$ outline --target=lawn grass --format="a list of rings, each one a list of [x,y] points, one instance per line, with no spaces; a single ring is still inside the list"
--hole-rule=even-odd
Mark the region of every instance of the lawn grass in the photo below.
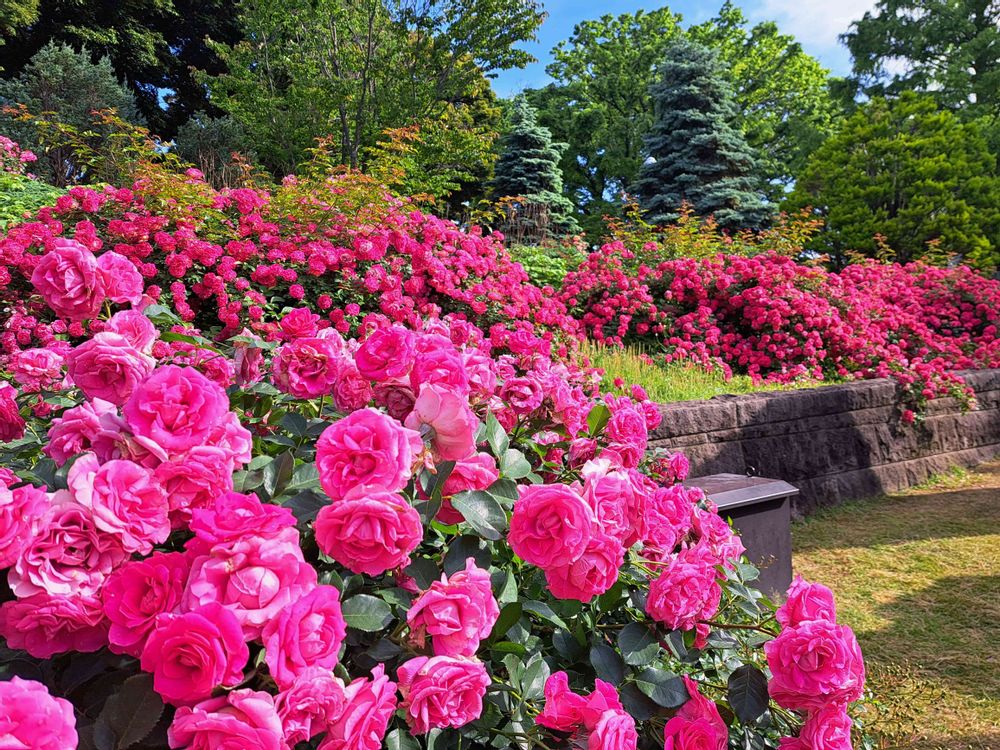
[[[937,481],[895,496],[848,504],[816,514],[794,526],[794,567],[807,578],[830,585],[837,597],[839,619],[856,630],[869,668],[869,684],[883,704],[875,710],[872,724],[884,748],[915,750],[1000,750],[1000,517],[1000,461],[971,472],[955,472]]]
[[[592,365],[604,371],[603,379],[608,389],[615,378],[619,378],[628,385],[641,383],[652,400],[662,403],[706,399],[720,395],[735,395],[759,392],[787,390],[824,384],[811,381],[804,381],[786,385],[774,384],[756,384],[747,375],[735,375],[727,380],[721,370],[708,371],[699,365],[690,363],[651,364],[647,359],[642,347],[613,347],[585,341],[581,351],[590,361]]]

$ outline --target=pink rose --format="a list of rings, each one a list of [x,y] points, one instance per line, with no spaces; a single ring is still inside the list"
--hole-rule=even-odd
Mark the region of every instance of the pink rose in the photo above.
[[[388,570],[409,564],[409,555],[423,539],[423,528],[419,513],[400,496],[389,492],[376,491],[368,493],[365,497],[349,499],[333,505],[323,507],[318,513],[314,526],[317,543],[322,551],[353,572],[376,576]]]
[[[482,712],[484,695],[490,683],[490,678],[483,664],[479,660],[441,656],[413,658],[402,664],[397,671],[400,693],[403,699],[400,706],[412,733],[416,735],[425,734],[434,728],[461,727],[479,718]]]
[[[182,553],[157,553],[145,559],[127,562],[110,575],[101,593],[105,615],[111,624],[108,636],[111,651],[140,658],[149,633],[153,630],[158,615],[177,611],[190,569],[190,559]]]
[[[345,707],[329,729],[326,737],[317,750],[380,750],[387,727],[397,707],[396,685],[385,676],[383,665],[379,664],[372,670],[372,679],[358,678],[345,688]]]
[[[281,721],[276,711],[273,698],[267,693],[242,688],[222,696],[205,700],[192,707],[183,706],[178,709],[168,731],[169,747],[180,750],[288,750],[283,738]]]
[[[23,386],[46,387],[61,379],[62,375],[63,356],[58,352],[48,348],[33,348],[16,352],[12,359],[11,370],[15,380]]]
[[[64,490],[53,497],[53,504],[39,521],[39,531],[29,542],[8,575],[9,584],[17,597],[25,597],[40,593],[70,596],[97,594],[109,574],[128,557],[118,538],[98,529],[91,511],[71,498]]]
[[[587,548],[594,531],[596,520],[593,511],[576,491],[569,486],[560,484],[540,485],[523,485],[519,487],[519,498],[516,502],[511,520],[508,541],[514,552],[525,561],[542,568],[564,565],[579,558]]]
[[[684,750],[689,747],[698,750],[725,750],[728,746],[728,728],[721,716],[715,703],[702,695],[698,689],[697,683],[688,676],[683,676],[684,683],[690,697],[667,724],[665,728],[666,749],[675,750]]]
[[[205,508],[197,508],[193,511],[190,527],[198,539],[210,545],[236,542],[248,536],[271,538],[278,537],[282,532],[295,526],[295,517],[289,509],[277,505],[261,503],[255,494],[244,494],[227,491],[219,494]]]
[[[0,569],[7,568],[13,565],[32,539],[38,533],[40,520],[45,516],[50,504],[48,495],[42,490],[29,485],[10,489],[5,482],[0,485]]]
[[[234,412],[226,412],[221,421],[212,431],[208,438],[208,443],[226,451],[237,468],[241,468],[252,460],[252,437],[249,432],[241,423]]]
[[[693,509],[693,528],[698,538],[698,546],[705,548],[715,559],[717,563],[732,568],[732,561],[739,559],[746,550],[739,536],[735,534],[728,521],[719,515],[715,506],[710,504],[708,510],[697,507]]]
[[[327,669],[319,667],[308,667],[293,682],[279,693],[275,699],[275,707],[282,724],[285,742],[293,749],[299,742],[308,741],[328,728],[343,711],[345,699],[343,684]]]
[[[137,306],[143,297],[144,285],[143,278],[133,263],[124,256],[112,251],[103,252],[97,260],[97,266],[103,278],[106,296],[113,302],[121,304],[127,302]]]
[[[497,377],[495,369],[495,361],[489,356],[478,350],[468,348],[463,354],[464,367],[473,393],[482,398],[487,398],[495,394],[497,386]]]
[[[94,317],[105,301],[105,282],[96,258],[85,246],[75,240],[59,239],[54,242],[54,247],[42,256],[33,271],[31,279],[32,284],[48,305],[58,316],[72,320],[83,320]]]
[[[352,413],[324,430],[317,443],[316,452],[316,465],[323,488],[333,500],[340,500],[358,492],[375,491],[393,492],[403,488],[412,474],[412,467],[423,446],[418,433],[404,427],[389,417],[373,409],[363,409]]]
[[[805,621],[797,626],[784,629],[778,637],[764,645],[766,657],[773,676],[769,686],[770,695],[781,706],[795,710],[820,709],[832,703],[846,703],[860,698],[864,688],[865,671],[861,650],[851,628],[823,620]]]
[[[301,338],[284,344],[276,350],[272,362],[272,372],[274,385],[280,390],[298,399],[311,399],[326,395],[333,391],[342,358],[332,340],[323,338]]]
[[[595,690],[589,694],[580,710],[581,719],[585,728],[592,732],[607,711],[624,711],[616,686],[600,679],[595,679]]]
[[[285,339],[291,341],[315,336],[319,331],[320,316],[313,313],[307,308],[296,308],[285,314],[279,322],[279,326]]]
[[[108,322],[107,330],[123,337],[137,350],[149,355],[158,336],[158,332],[150,319],[138,310],[131,309],[120,311],[114,314]]]
[[[60,466],[73,456],[91,449],[93,442],[102,431],[101,415],[113,415],[117,413],[113,403],[99,399],[95,399],[66,410],[61,416],[54,419],[48,431],[48,440],[42,451]]]
[[[261,380],[262,376],[264,357],[264,349],[258,344],[263,344],[263,340],[258,336],[248,329],[245,328],[240,332],[239,336],[250,341],[233,341],[233,365],[235,373],[235,383],[241,387],[245,387]]]
[[[0,634],[6,641],[9,648],[26,650],[33,657],[45,659],[59,653],[72,652],[91,653],[107,645],[108,625],[100,599],[87,595],[76,595],[71,597],[53,596],[46,593],[41,593],[7,602],[0,606]]]
[[[442,487],[442,495],[450,496],[461,492],[475,490],[485,490],[497,481],[499,474],[494,456],[480,452],[457,462]]]
[[[591,732],[588,741],[588,750],[636,750],[638,742],[638,735],[634,719],[627,712],[619,710],[608,710],[602,714],[595,727]]]
[[[624,546],[629,547],[638,539],[646,498],[646,494],[641,483],[625,470],[613,469],[609,461],[601,459],[588,462],[583,468],[581,473],[584,480],[583,497],[593,509],[603,531],[621,542]]]
[[[360,374],[353,362],[343,355],[338,363],[336,380],[333,389],[334,402],[338,409],[345,411],[354,411],[364,407],[373,399],[373,392],[369,380]]]
[[[667,560],[679,542],[686,537],[692,527],[694,507],[686,489],[679,484],[664,488],[659,488],[644,502],[642,538],[644,552],[648,557],[659,560]]]
[[[536,724],[561,732],[572,732],[583,723],[582,711],[587,702],[586,698],[571,691],[568,684],[567,672],[559,671],[551,674],[547,679],[544,688],[545,703],[542,710],[535,718]]]
[[[12,750],[69,750],[77,747],[78,742],[73,705],[67,700],[51,696],[45,686],[40,683],[14,676],[8,681],[0,682],[0,705],[3,709],[0,719],[0,746]]]
[[[412,410],[416,397],[409,385],[395,382],[377,383],[373,391],[373,397],[376,404],[383,407],[392,418],[398,421],[403,422]]]
[[[438,459],[444,461],[452,460],[457,461],[470,456],[475,450],[475,434],[478,422],[470,408],[466,397],[448,387],[432,384],[426,384],[421,387],[412,412],[406,418],[405,425],[420,434],[427,436]]]
[[[544,393],[541,385],[536,378],[528,377],[518,377],[506,381],[501,389],[500,396],[516,414],[523,415],[529,414],[540,407],[544,399]]]
[[[167,496],[150,471],[135,463],[125,460],[113,460],[101,465],[94,476],[90,504],[95,524],[100,529],[116,536],[126,551],[149,554],[155,544],[163,543],[171,533],[168,515]]]
[[[441,656],[473,656],[478,649],[480,641],[488,637],[499,615],[499,608],[492,592],[489,572],[475,566],[474,558],[469,557],[466,562],[465,570],[454,573],[451,577],[443,576],[441,581],[436,581],[414,601],[407,614],[407,622],[411,631],[410,638],[417,648],[423,648],[427,636],[431,636],[434,654]]]
[[[671,629],[694,630],[701,620],[709,619],[717,612],[721,597],[721,588],[718,582],[715,561],[696,549],[685,549],[675,556],[650,585],[645,612]]]
[[[0,442],[9,442],[20,439],[24,434],[26,422],[20,414],[16,399],[18,394],[16,390],[8,383],[0,380]]]
[[[829,588],[820,584],[807,583],[799,574],[790,586],[786,601],[777,609],[776,618],[783,627],[794,627],[806,621],[813,620],[827,620],[831,622],[836,622],[836,610],[833,593]]]
[[[229,452],[218,446],[197,446],[178,456],[157,466],[154,473],[156,480],[163,488],[167,495],[170,521],[173,528],[181,528],[191,520],[193,514],[210,507],[220,497],[231,492],[233,485],[233,460]]]
[[[445,339],[441,347],[418,351],[412,368],[409,374],[410,384],[414,391],[418,392],[426,385],[435,385],[458,394],[466,401],[470,389],[460,353]]]
[[[573,599],[586,603],[590,602],[594,597],[604,593],[614,585],[618,578],[619,570],[624,561],[624,548],[619,540],[603,533],[597,533],[592,536],[582,554],[569,564],[555,564],[545,568],[546,579],[550,592],[558,599]]]
[[[648,429],[644,412],[632,405],[623,405],[614,409],[606,427],[606,432],[609,442],[633,446],[641,450],[645,450],[648,439]]]
[[[415,336],[411,331],[400,326],[389,326],[375,331],[362,343],[355,355],[355,362],[360,373],[368,379],[381,382],[401,378],[408,374],[413,365],[415,354]]]
[[[189,705],[208,697],[217,686],[232,687],[241,682],[249,654],[238,619],[234,613],[214,601],[184,614],[163,614],[159,616],[141,654],[140,667],[153,675],[154,688],[166,701],[176,705]]]
[[[242,627],[247,641],[258,638],[264,625],[272,619],[284,606],[309,592],[317,585],[316,570],[304,561],[298,541],[250,536],[230,543],[216,546],[193,561],[191,572],[183,598],[183,606],[191,609],[214,602],[224,605],[235,615]]]
[[[800,739],[808,750],[852,750],[851,733],[852,721],[843,705],[832,705],[810,713],[804,724],[800,733]]]
[[[209,442],[209,437],[222,424],[229,413],[228,397],[223,389],[193,368],[169,365],[158,368],[141,383],[124,406],[123,415],[129,427],[135,435],[148,439],[170,452],[178,453]]]
[[[122,405],[152,370],[154,365],[153,359],[133,347],[126,338],[116,333],[106,331],[98,333],[92,338],[74,348],[67,357],[67,370],[72,381],[89,399],[102,399],[117,405]]]
[[[265,624],[262,635],[265,651],[265,659],[272,677],[280,688],[288,687],[310,667],[319,667],[328,671],[337,665],[340,648],[346,634],[346,626],[340,606],[339,592],[334,586],[320,585],[309,592],[288,604],[273,618]]]

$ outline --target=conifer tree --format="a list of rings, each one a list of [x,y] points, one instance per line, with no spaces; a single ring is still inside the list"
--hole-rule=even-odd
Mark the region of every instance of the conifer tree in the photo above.
[[[728,230],[762,227],[772,214],[764,198],[764,185],[755,155],[736,125],[736,111],[733,92],[723,76],[715,52],[684,37],[679,37],[668,47],[666,59],[661,69],[662,81],[652,87],[655,110],[654,125],[645,139],[648,156],[632,189],[650,220],[655,223],[666,223],[675,220],[683,203],[688,203],[701,216],[713,215],[720,226]]]

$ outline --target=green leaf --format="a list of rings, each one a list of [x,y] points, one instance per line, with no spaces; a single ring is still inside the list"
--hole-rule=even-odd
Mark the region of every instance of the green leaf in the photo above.
[[[313,463],[305,463],[295,468],[293,472],[290,480],[284,488],[284,493],[295,493],[306,490],[318,489],[320,486],[317,466]]]
[[[500,462],[500,470],[504,477],[515,480],[524,478],[531,474],[531,466],[527,459],[521,451],[512,448],[505,451]]]
[[[503,636],[519,621],[523,611],[523,605],[516,601],[504,606],[501,610],[498,618],[491,632],[491,638],[499,638]]]
[[[504,455],[509,446],[509,438],[504,429],[492,413],[488,413],[486,417],[485,426],[486,438],[495,457],[500,458]]]
[[[291,510],[298,523],[303,524],[314,520],[322,508],[330,503],[328,498],[312,490],[305,490],[281,502],[282,506]]]
[[[746,664],[739,667],[731,673],[728,681],[727,694],[728,701],[733,711],[744,725],[752,724],[764,714],[769,704],[768,684],[766,676],[756,666]]]
[[[660,649],[658,641],[648,627],[640,623],[633,622],[628,624],[618,634],[618,645],[626,664],[634,666],[641,666],[650,664],[656,657]]]
[[[279,455],[269,464],[264,468],[263,485],[264,491],[272,498],[282,493],[284,488],[292,477],[294,466],[294,457],[290,451],[285,451]]]
[[[623,681],[625,673],[625,664],[620,655],[612,648],[606,644],[598,642],[592,645],[590,652],[590,660],[598,677],[617,686]]]
[[[385,744],[386,750],[420,750],[420,745],[414,737],[408,732],[402,729],[397,728],[392,730],[385,738]]]
[[[165,706],[159,695],[154,691],[152,674],[140,673],[124,681],[119,691],[110,696],[98,716],[95,726],[95,743],[100,747],[109,746],[119,750],[125,750],[141,742],[151,733],[158,723],[164,711]],[[105,744],[113,738],[113,744]]]
[[[439,578],[440,572],[436,563],[431,559],[424,557],[411,557],[411,563],[404,569],[404,573],[412,578],[419,588],[426,589],[435,581]]]
[[[684,704],[690,697],[681,678],[665,670],[651,667],[642,671],[636,678],[636,683],[640,690],[660,706],[668,708],[675,708]]]
[[[521,689],[522,697],[526,700],[533,700],[540,699],[544,693],[544,685],[550,674],[550,669],[548,665],[539,654],[525,668],[521,680]]]
[[[546,622],[564,630],[570,630],[566,624],[551,608],[548,604],[539,601],[529,600],[523,602],[523,607],[524,611],[535,615]]]
[[[591,410],[588,415],[587,420],[588,429],[591,436],[593,436],[600,432],[605,427],[609,420],[611,415],[610,411],[606,405],[602,403],[597,403]]]
[[[491,541],[497,541],[502,538],[507,527],[507,518],[506,513],[495,498],[487,492],[479,491],[469,491],[456,494],[452,498],[452,505],[465,517],[465,521],[471,526],[483,537]]]
[[[292,435],[296,437],[301,437],[305,435],[308,428],[308,422],[304,416],[296,412],[288,412],[281,418],[280,423],[281,427],[287,431]]]
[[[500,653],[515,654],[521,656],[525,655],[527,653],[527,649],[521,644],[508,641],[500,641],[489,645],[490,650]]]
[[[384,600],[365,594],[358,594],[345,601],[342,606],[343,617],[348,626],[365,632],[376,632],[383,629],[391,622],[393,618],[390,606]]]
[[[478,536],[466,534],[454,539],[449,545],[443,561],[443,568],[445,573],[450,576],[456,572],[465,569],[468,558],[473,558],[476,565],[484,570],[488,570],[492,562],[492,552],[489,545]]]
[[[620,688],[620,698],[625,709],[634,719],[641,721],[646,721],[659,713],[659,707],[633,683],[628,683]]]

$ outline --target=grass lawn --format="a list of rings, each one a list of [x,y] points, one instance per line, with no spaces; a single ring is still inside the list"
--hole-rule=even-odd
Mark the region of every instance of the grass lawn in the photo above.
[[[793,526],[795,570],[807,578],[830,585],[837,597],[840,620],[856,629],[869,669],[869,684],[882,701],[871,724],[877,730],[884,747],[911,750],[1000,750],[1000,461],[971,472],[958,472],[916,489],[890,497],[848,504],[815,515]]]

